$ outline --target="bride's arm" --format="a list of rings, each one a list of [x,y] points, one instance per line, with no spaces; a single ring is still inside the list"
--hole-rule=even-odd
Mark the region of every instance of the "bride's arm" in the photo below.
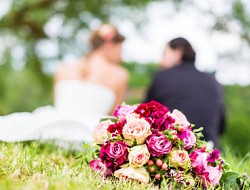
[[[113,114],[118,105],[120,105],[124,100],[128,84],[129,77],[129,73],[125,70],[122,71],[124,72],[121,72],[119,76],[119,81],[115,80],[113,81],[117,84],[116,87],[115,91],[116,95],[116,100],[113,108],[110,114],[110,115],[114,115]]]
[[[53,103],[55,100],[55,93],[56,93],[55,89],[57,82],[62,81],[60,80],[64,80],[68,78],[69,78],[68,75],[68,73],[70,69],[68,68],[67,68],[66,64],[61,63],[54,76],[53,85]]]

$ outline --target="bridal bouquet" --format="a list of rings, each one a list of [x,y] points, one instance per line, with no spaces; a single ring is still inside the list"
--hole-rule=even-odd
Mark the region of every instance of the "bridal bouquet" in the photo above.
[[[200,140],[202,128],[192,130],[193,126],[188,121],[184,114],[177,110],[169,111],[168,108],[157,102],[152,101],[150,102],[141,104],[136,106],[124,105],[118,107],[114,114],[115,117],[101,120],[97,127],[94,129],[93,136],[96,142],[100,147],[96,153],[96,158],[90,162],[90,167],[95,171],[106,177],[113,175],[118,178],[131,179],[137,180],[146,184],[150,182],[160,184],[164,181],[167,182],[169,188],[198,187],[216,187],[220,184],[226,183],[232,176],[228,170],[228,166],[220,156],[220,150],[207,150],[205,141]],[[239,187],[243,187],[247,183],[244,178],[238,175],[237,178]]]

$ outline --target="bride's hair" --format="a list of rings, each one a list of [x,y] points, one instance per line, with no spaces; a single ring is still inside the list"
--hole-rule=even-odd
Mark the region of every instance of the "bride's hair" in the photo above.
[[[119,32],[117,28],[110,24],[104,24],[95,30],[92,30],[90,33],[89,37],[90,51],[86,54],[85,59],[85,64],[82,71],[83,76],[86,77],[88,74],[88,60],[90,57],[93,51],[97,50],[99,48],[103,45],[108,42],[118,43],[122,43],[125,39],[125,37]]]
[[[97,29],[92,31],[90,34],[89,38],[89,42],[91,47],[90,51],[93,51],[97,49],[107,42],[120,43],[124,41],[125,39],[125,37],[119,32],[117,28],[110,24],[104,24],[97,28]]]

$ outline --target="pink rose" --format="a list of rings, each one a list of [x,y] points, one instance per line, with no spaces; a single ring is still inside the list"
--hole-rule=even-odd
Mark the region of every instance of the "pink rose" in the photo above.
[[[181,112],[179,110],[175,109],[171,114],[171,115],[175,120],[175,125],[180,125],[185,128],[188,128],[186,127],[190,126],[190,124],[187,119],[185,115]]]
[[[119,177],[117,178],[132,179],[137,180],[139,181],[147,184],[149,181],[149,174],[144,167],[136,168],[130,167],[126,167],[128,168],[123,168],[118,170],[114,172],[114,176]]]
[[[190,159],[187,151],[184,150],[174,149],[169,153],[168,158],[169,158],[169,162],[170,166],[175,167],[175,168],[182,167],[184,169],[186,169],[190,164]]]
[[[220,166],[215,166],[208,165],[209,159],[211,159],[211,153],[206,152],[203,150],[194,150],[189,156],[191,161],[191,165],[193,169],[194,172],[202,179],[203,183],[203,185],[206,185],[206,182],[208,182],[214,185],[218,185],[221,177],[222,176],[222,172]],[[218,159],[218,151],[217,151],[214,153],[217,159]],[[213,161],[216,161],[214,158]]]
[[[106,141],[101,148],[100,153],[100,158],[104,164],[105,163],[107,164],[105,165],[113,171],[115,170],[127,160],[128,151],[125,143],[121,141],[117,141],[112,143],[110,141]]]
[[[215,167],[211,166],[207,166],[206,171],[208,172],[208,176],[207,180],[212,184],[216,186],[219,185],[219,182],[222,175],[222,172],[220,168],[218,167],[220,166]]]
[[[135,119],[140,119],[140,115],[135,113],[130,113],[132,114],[127,114],[126,117],[126,121],[129,122]]]
[[[151,155],[155,157],[158,157],[167,154],[171,151],[172,147],[172,145],[171,141],[169,141],[165,135],[160,132],[158,132],[149,136],[149,137],[146,142],[146,143]]]
[[[137,107],[137,106],[124,105],[122,106],[118,106],[115,111],[114,114],[114,116],[119,118],[119,120],[125,120],[126,116],[129,114],[133,113]]]
[[[103,144],[105,139],[108,137],[107,134],[107,129],[112,122],[111,120],[107,120],[100,122],[94,129],[92,133],[92,135],[94,139],[97,144]]]
[[[141,167],[148,162],[148,161],[150,157],[150,155],[147,147],[144,143],[144,145],[135,146],[132,148],[130,150],[128,157],[129,162],[132,167]]]
[[[191,161],[191,165],[195,173],[199,175],[200,173],[201,175],[203,171],[204,171],[207,166],[208,162],[207,161],[208,153],[203,150],[196,150],[192,152],[189,156]]]
[[[195,145],[196,141],[196,137],[194,133],[190,130],[188,128],[178,134],[178,136],[182,141],[184,144],[183,148],[185,148],[187,150],[191,148]]]
[[[136,139],[137,144],[139,145],[144,143],[147,137],[151,134],[150,125],[145,119],[132,119],[134,120],[129,120],[125,125],[122,132],[126,143],[131,146]]]
[[[106,165],[99,159],[97,160],[92,160],[90,163],[90,167],[96,172],[100,172],[100,174],[105,176],[106,177],[112,175],[112,171],[106,167]]]

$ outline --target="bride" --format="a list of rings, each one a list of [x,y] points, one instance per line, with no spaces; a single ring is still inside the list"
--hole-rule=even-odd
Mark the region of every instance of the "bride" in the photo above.
[[[24,112],[22,113],[15,113],[5,116],[0,116],[0,141],[15,142],[33,140],[53,140],[71,142],[86,142],[90,143],[92,140],[92,130],[96,125],[101,117],[106,117],[113,112],[117,105],[121,103],[126,90],[128,78],[129,76],[127,70],[118,65],[121,60],[121,49],[124,38],[114,26],[106,24],[101,26],[96,30],[91,32],[89,40],[91,46],[91,50],[85,57],[80,59],[75,64],[62,64],[58,70],[55,77],[54,98],[54,106],[47,106],[38,108],[31,113]]]

